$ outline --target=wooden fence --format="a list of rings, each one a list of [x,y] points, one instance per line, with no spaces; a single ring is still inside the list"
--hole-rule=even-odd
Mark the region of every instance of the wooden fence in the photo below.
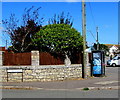
[[[31,65],[31,53],[11,53],[5,52],[3,58],[3,65]]]
[[[45,52],[41,52],[43,53],[40,53],[40,60],[39,58],[40,62],[40,65],[57,65],[64,64],[63,58],[62,60],[60,57],[58,57],[56,58],[49,53]]]
[[[3,58],[3,65],[31,65],[31,52],[27,53],[11,53],[5,52]],[[40,65],[57,65],[64,64],[64,59],[62,58],[61,60],[61,57],[55,57],[50,54],[51,53],[49,53],[43,52],[39,53],[40,60],[39,58]],[[71,62],[73,64],[82,64],[83,58],[82,60],[83,56],[82,58],[82,53],[78,53],[80,54],[77,54],[73,56],[72,55]]]

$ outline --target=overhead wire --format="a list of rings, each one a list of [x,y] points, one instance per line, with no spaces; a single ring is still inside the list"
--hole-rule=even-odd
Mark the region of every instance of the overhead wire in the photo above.
[[[87,30],[88,31],[89,31],[95,40],[96,42],[96,39],[94,35],[91,31]]]
[[[96,27],[96,23],[94,18],[92,9],[90,1],[89,3],[88,1],[89,5],[91,14],[94,26]]]
[[[93,13],[92,7],[91,6],[91,2],[88,0],[89,2],[88,3],[90,10],[92,21],[95,28],[96,28],[96,24],[95,19]],[[88,30],[94,39],[96,41],[95,35],[89,30]]]

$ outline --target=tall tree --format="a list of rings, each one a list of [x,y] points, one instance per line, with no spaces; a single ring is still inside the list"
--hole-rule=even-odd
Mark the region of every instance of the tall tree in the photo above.
[[[61,53],[65,55],[63,56],[68,55],[70,57],[74,52],[81,51],[82,49],[82,37],[78,31],[70,26],[71,25],[61,24],[53,24],[51,25],[47,25],[43,27],[42,28],[39,32],[37,32],[33,39],[33,41],[34,45],[38,46],[40,46],[38,47],[42,49],[43,47],[48,49],[50,53]]]
[[[73,24],[72,16],[70,16],[69,12],[66,16],[63,11],[62,13],[58,15],[56,14],[52,17],[54,18],[50,18],[48,22],[48,24],[67,24],[71,26],[73,25]]]
[[[17,18],[16,20],[15,14],[11,14],[10,18],[8,19],[3,20],[3,25],[4,23],[6,30],[5,28],[5,32],[10,36],[12,47],[11,45],[11,49],[15,52],[24,52],[29,51],[32,46],[33,48],[31,38],[33,37],[35,33],[39,31],[42,26],[43,20],[43,18],[39,18],[39,9],[42,7],[40,7],[36,9],[35,10],[33,5],[31,8],[25,8],[24,13],[22,16],[22,21],[20,22],[22,22],[20,26],[18,22],[20,21]]]

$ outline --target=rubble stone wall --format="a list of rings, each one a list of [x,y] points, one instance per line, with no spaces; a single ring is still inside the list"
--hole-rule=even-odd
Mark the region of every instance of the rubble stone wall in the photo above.
[[[3,82],[8,82],[6,81],[13,82],[22,82],[22,78],[23,80],[23,82],[35,81],[39,81],[43,82],[48,81],[61,81],[66,80],[77,79],[82,78],[82,66],[77,64],[73,65],[69,66],[71,67],[67,67],[64,65],[44,66],[18,66],[20,67],[16,66],[17,67],[13,66],[3,66],[3,69],[1,69],[2,75],[1,73],[2,81]],[[18,72],[11,73],[7,72],[9,68],[10,70],[11,68],[14,69],[16,68],[23,69],[23,73],[16,73]],[[88,69],[88,77],[90,76],[89,71]]]

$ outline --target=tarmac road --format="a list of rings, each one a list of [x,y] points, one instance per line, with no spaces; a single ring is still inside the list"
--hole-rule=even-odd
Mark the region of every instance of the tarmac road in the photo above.
[[[118,90],[93,90],[87,91],[71,90],[3,90],[2,98],[118,98]]]

